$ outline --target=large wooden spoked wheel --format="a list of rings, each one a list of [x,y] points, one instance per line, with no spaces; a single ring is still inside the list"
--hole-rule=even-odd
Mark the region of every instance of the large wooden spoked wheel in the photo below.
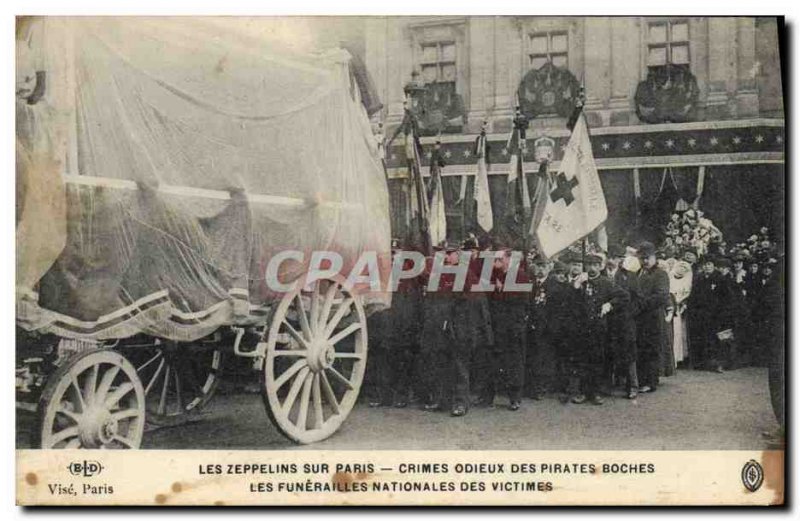
[[[137,449],[141,444],[145,421],[144,390],[132,364],[119,353],[105,349],[101,350],[89,350],[75,355],[69,359],[49,378],[39,402],[38,410],[37,445],[44,449]]]
[[[222,349],[219,345],[183,344],[168,341],[152,347],[130,347],[131,360],[136,364],[136,370],[143,385],[146,403],[147,422],[156,426],[172,426],[179,425],[189,420],[211,400],[219,384],[223,357]]]
[[[336,432],[355,405],[365,371],[367,352],[367,334],[366,317],[360,297],[344,284],[344,278],[318,280],[309,288],[298,287],[284,295],[275,312],[268,333],[266,355],[262,377],[262,388],[267,414],[282,434],[297,443],[311,443],[325,439]]]

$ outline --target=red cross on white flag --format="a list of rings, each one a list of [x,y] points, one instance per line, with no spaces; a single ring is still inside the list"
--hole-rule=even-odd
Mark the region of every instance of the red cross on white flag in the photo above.
[[[549,258],[557,254],[572,244],[590,233],[607,219],[607,209],[605,199],[592,152],[585,116],[581,112],[573,129],[558,171],[548,189],[540,191],[538,205],[541,209],[532,225],[541,253]]]

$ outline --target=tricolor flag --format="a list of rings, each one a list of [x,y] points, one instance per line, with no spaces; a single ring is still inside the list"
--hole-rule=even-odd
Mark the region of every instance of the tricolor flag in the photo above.
[[[477,157],[477,173],[475,177],[474,191],[474,195],[477,205],[477,221],[479,225],[485,232],[489,232],[493,227],[493,218],[489,188],[488,178],[487,157],[487,145],[485,127],[476,140],[475,149],[475,154]]]
[[[543,255],[549,258],[559,253],[573,243],[589,234],[607,219],[607,209],[605,199],[592,152],[586,120],[582,111],[578,116],[557,173],[548,183],[545,190],[538,190],[540,199],[537,205],[541,210],[541,216],[537,215],[538,223],[534,220],[537,243]]]
[[[431,184],[429,208],[429,229],[431,245],[436,246],[446,239],[446,223],[445,204],[442,186],[441,169],[445,164],[441,157],[439,143],[437,142],[431,155],[430,170]]]

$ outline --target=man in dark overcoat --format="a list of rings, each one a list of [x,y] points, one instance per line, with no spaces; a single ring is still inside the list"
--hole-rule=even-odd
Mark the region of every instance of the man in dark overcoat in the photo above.
[[[632,314],[633,305],[632,300],[636,298],[638,278],[636,274],[626,269],[627,263],[624,262],[624,250],[620,247],[612,246],[609,250],[609,255],[606,273],[614,285],[626,292],[629,296],[628,302],[619,305],[610,311],[607,318],[608,322],[608,331],[607,340],[609,364],[614,375],[625,379],[627,396],[630,400],[636,398],[639,386],[636,362],[636,326]]]
[[[559,300],[559,286],[564,286],[550,276],[551,264],[543,255],[537,254],[531,262],[531,275],[532,290],[529,295],[528,306],[528,328],[526,358],[527,369],[526,374],[526,389],[529,396],[535,400],[541,400],[546,392],[555,390],[557,370],[555,343],[556,337],[559,333],[559,311],[564,302]]]
[[[582,403],[588,400],[595,405],[603,405],[603,400],[599,392],[600,378],[603,372],[608,331],[607,316],[613,309],[621,309],[628,304],[629,296],[626,291],[613,284],[609,278],[602,273],[603,259],[599,254],[587,254],[585,258],[586,270],[585,276],[577,278],[573,284],[578,296],[578,313],[575,325],[578,335],[577,350],[577,372],[581,382],[580,393],[572,398],[572,403]]]
[[[429,258],[425,272],[421,277],[425,284],[423,328],[418,369],[423,384],[425,399],[424,410],[439,411],[449,404],[452,416],[463,416],[468,413],[469,397],[469,370],[478,324],[480,320],[480,306],[461,289],[454,286],[456,276],[452,273],[442,273],[437,287],[431,289],[428,283],[434,260]],[[438,248],[437,255],[444,255],[444,264],[451,266],[461,262],[462,253],[469,257],[468,253],[462,251],[459,245],[447,242]],[[470,287],[478,282],[471,271],[467,272],[466,287]]]
[[[486,386],[481,392],[480,404],[492,406],[497,390],[505,389],[509,399],[509,409],[515,411],[520,408],[522,388],[524,383],[525,367],[525,340],[528,291],[517,289],[514,284],[524,285],[529,283],[525,270],[524,258],[518,259],[516,275],[510,268],[512,255],[518,253],[504,248],[501,256],[496,259],[490,282],[494,289],[487,294],[495,343],[492,378],[486,382]]]
[[[419,277],[400,280],[397,291],[393,293],[391,308],[372,313],[368,319],[368,326],[370,334],[370,355],[368,359],[368,378],[366,388],[370,406],[393,405],[400,408],[407,406],[415,364],[415,360],[419,350],[419,339],[421,331],[422,307],[422,290]],[[398,239],[394,239],[392,244],[394,257],[402,250]],[[410,269],[409,259],[404,269]]]
[[[665,271],[658,267],[655,247],[652,243],[645,241],[638,246],[637,250],[642,266],[638,276],[638,291],[633,306],[634,311],[633,315],[636,323],[637,345],[637,372],[641,386],[639,392],[652,392],[657,389],[661,367],[661,356],[666,334],[666,308],[670,304],[669,277]]]

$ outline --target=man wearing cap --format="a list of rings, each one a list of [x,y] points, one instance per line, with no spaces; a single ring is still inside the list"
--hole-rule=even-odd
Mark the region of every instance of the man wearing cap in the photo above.
[[[658,385],[661,366],[661,356],[666,340],[666,308],[670,304],[669,287],[669,277],[665,271],[658,267],[655,248],[652,243],[645,241],[639,245],[637,249],[642,265],[637,281],[637,292],[633,306],[636,325],[637,343],[637,372],[641,386],[639,392],[650,392],[655,391]]]
[[[528,302],[528,331],[526,357],[527,366],[526,377],[526,389],[529,397],[540,401],[546,392],[554,389],[556,374],[556,353],[553,340],[559,332],[560,307],[564,305],[566,286],[557,282],[550,274],[551,264],[542,254],[536,254],[531,261],[532,288]]]
[[[434,260],[429,258],[425,272],[421,278],[426,284],[423,325],[419,371],[423,383],[424,403],[423,408],[428,411],[440,411],[446,404],[451,406],[451,416],[462,416],[467,413],[469,394],[469,365],[475,338],[475,325],[479,318],[475,313],[475,306],[466,305],[464,289],[454,287],[456,277],[455,273],[441,273],[437,287],[432,291],[428,284]],[[452,267],[461,261],[461,251],[457,245],[446,241],[437,248],[436,255],[444,255],[444,265]],[[479,281],[467,270],[466,287],[470,287]]]
[[[599,381],[603,371],[605,350],[607,338],[607,315],[613,309],[619,309],[627,304],[629,297],[626,292],[612,283],[609,278],[602,274],[604,259],[598,254],[585,254],[586,273],[573,280],[573,287],[578,296],[578,306],[575,326],[577,333],[575,353],[576,372],[580,381],[580,393],[573,396],[571,402],[580,404],[588,400],[594,405],[603,405],[603,400],[599,393]]]
[[[433,257],[427,257],[426,268],[420,278],[424,288],[423,305],[424,310],[418,362],[418,373],[424,409],[428,411],[440,411],[444,390],[444,379],[446,368],[447,348],[452,342],[452,323],[453,289],[454,277],[444,273],[440,278],[438,287],[433,292],[427,288],[433,265]],[[446,244],[436,245],[434,254],[445,255],[444,265],[455,264],[454,249],[448,249]]]
[[[471,361],[470,382],[472,391],[483,389],[491,371],[493,357],[492,352],[494,344],[494,338],[488,301],[485,291],[472,291],[472,287],[468,286],[463,289],[469,294],[468,305],[474,306],[478,317],[473,351]],[[480,251],[491,246],[484,241],[482,249],[481,243],[475,235],[471,233],[463,242],[462,248],[471,253],[470,266],[471,277],[476,280],[480,279],[484,260],[480,256]]]
[[[583,267],[582,256],[569,250],[558,256],[559,260],[554,265],[555,280],[563,285],[560,301],[564,304],[559,308],[561,313],[558,322],[559,333],[556,337],[555,346],[561,393],[560,400],[564,403],[581,394],[579,368],[582,357],[583,324],[579,323],[580,315],[579,310],[582,306],[582,296],[576,288],[581,284],[583,275]]]
[[[575,284],[576,279],[583,277],[584,270],[583,269],[583,255],[568,250],[562,257],[564,262],[567,264],[568,268],[568,275],[567,273],[568,280],[571,284]]]
[[[510,268],[512,264],[512,255],[520,253],[504,249],[501,256],[495,260],[490,282],[494,289],[488,296],[495,343],[493,377],[489,379],[481,392],[480,403],[489,406],[493,404],[498,387],[504,387],[509,397],[509,410],[516,411],[520,408],[522,387],[524,383],[525,367],[525,339],[527,302],[530,286],[524,264],[524,257],[518,260],[516,275]]]
[[[418,277],[401,279],[393,295],[391,308],[372,314],[368,319],[370,335],[370,355],[368,359],[368,370],[370,375],[369,406],[393,405],[398,408],[407,407],[415,362],[419,347],[420,324],[422,317],[422,289]],[[397,255],[401,250],[399,242],[396,238],[392,243],[393,255]],[[408,259],[403,269],[410,270],[412,261]]]
[[[630,300],[636,293],[637,278],[635,273],[628,270],[629,264],[624,262],[624,251],[620,247],[610,246],[606,274],[615,286],[625,291],[629,296],[628,302],[620,305],[610,311],[607,316],[608,326],[608,358],[612,373],[626,380],[627,397],[632,400],[637,396],[639,385],[636,364],[636,329],[635,322],[631,314],[632,308]]]
[[[553,282],[547,301],[548,320],[552,332],[550,338],[556,361],[554,387],[559,394],[562,402],[568,402],[572,389],[571,356],[574,343],[572,339],[575,334],[574,316],[577,305],[577,294],[569,283],[568,278],[569,267],[563,261],[555,260],[549,277]]]

